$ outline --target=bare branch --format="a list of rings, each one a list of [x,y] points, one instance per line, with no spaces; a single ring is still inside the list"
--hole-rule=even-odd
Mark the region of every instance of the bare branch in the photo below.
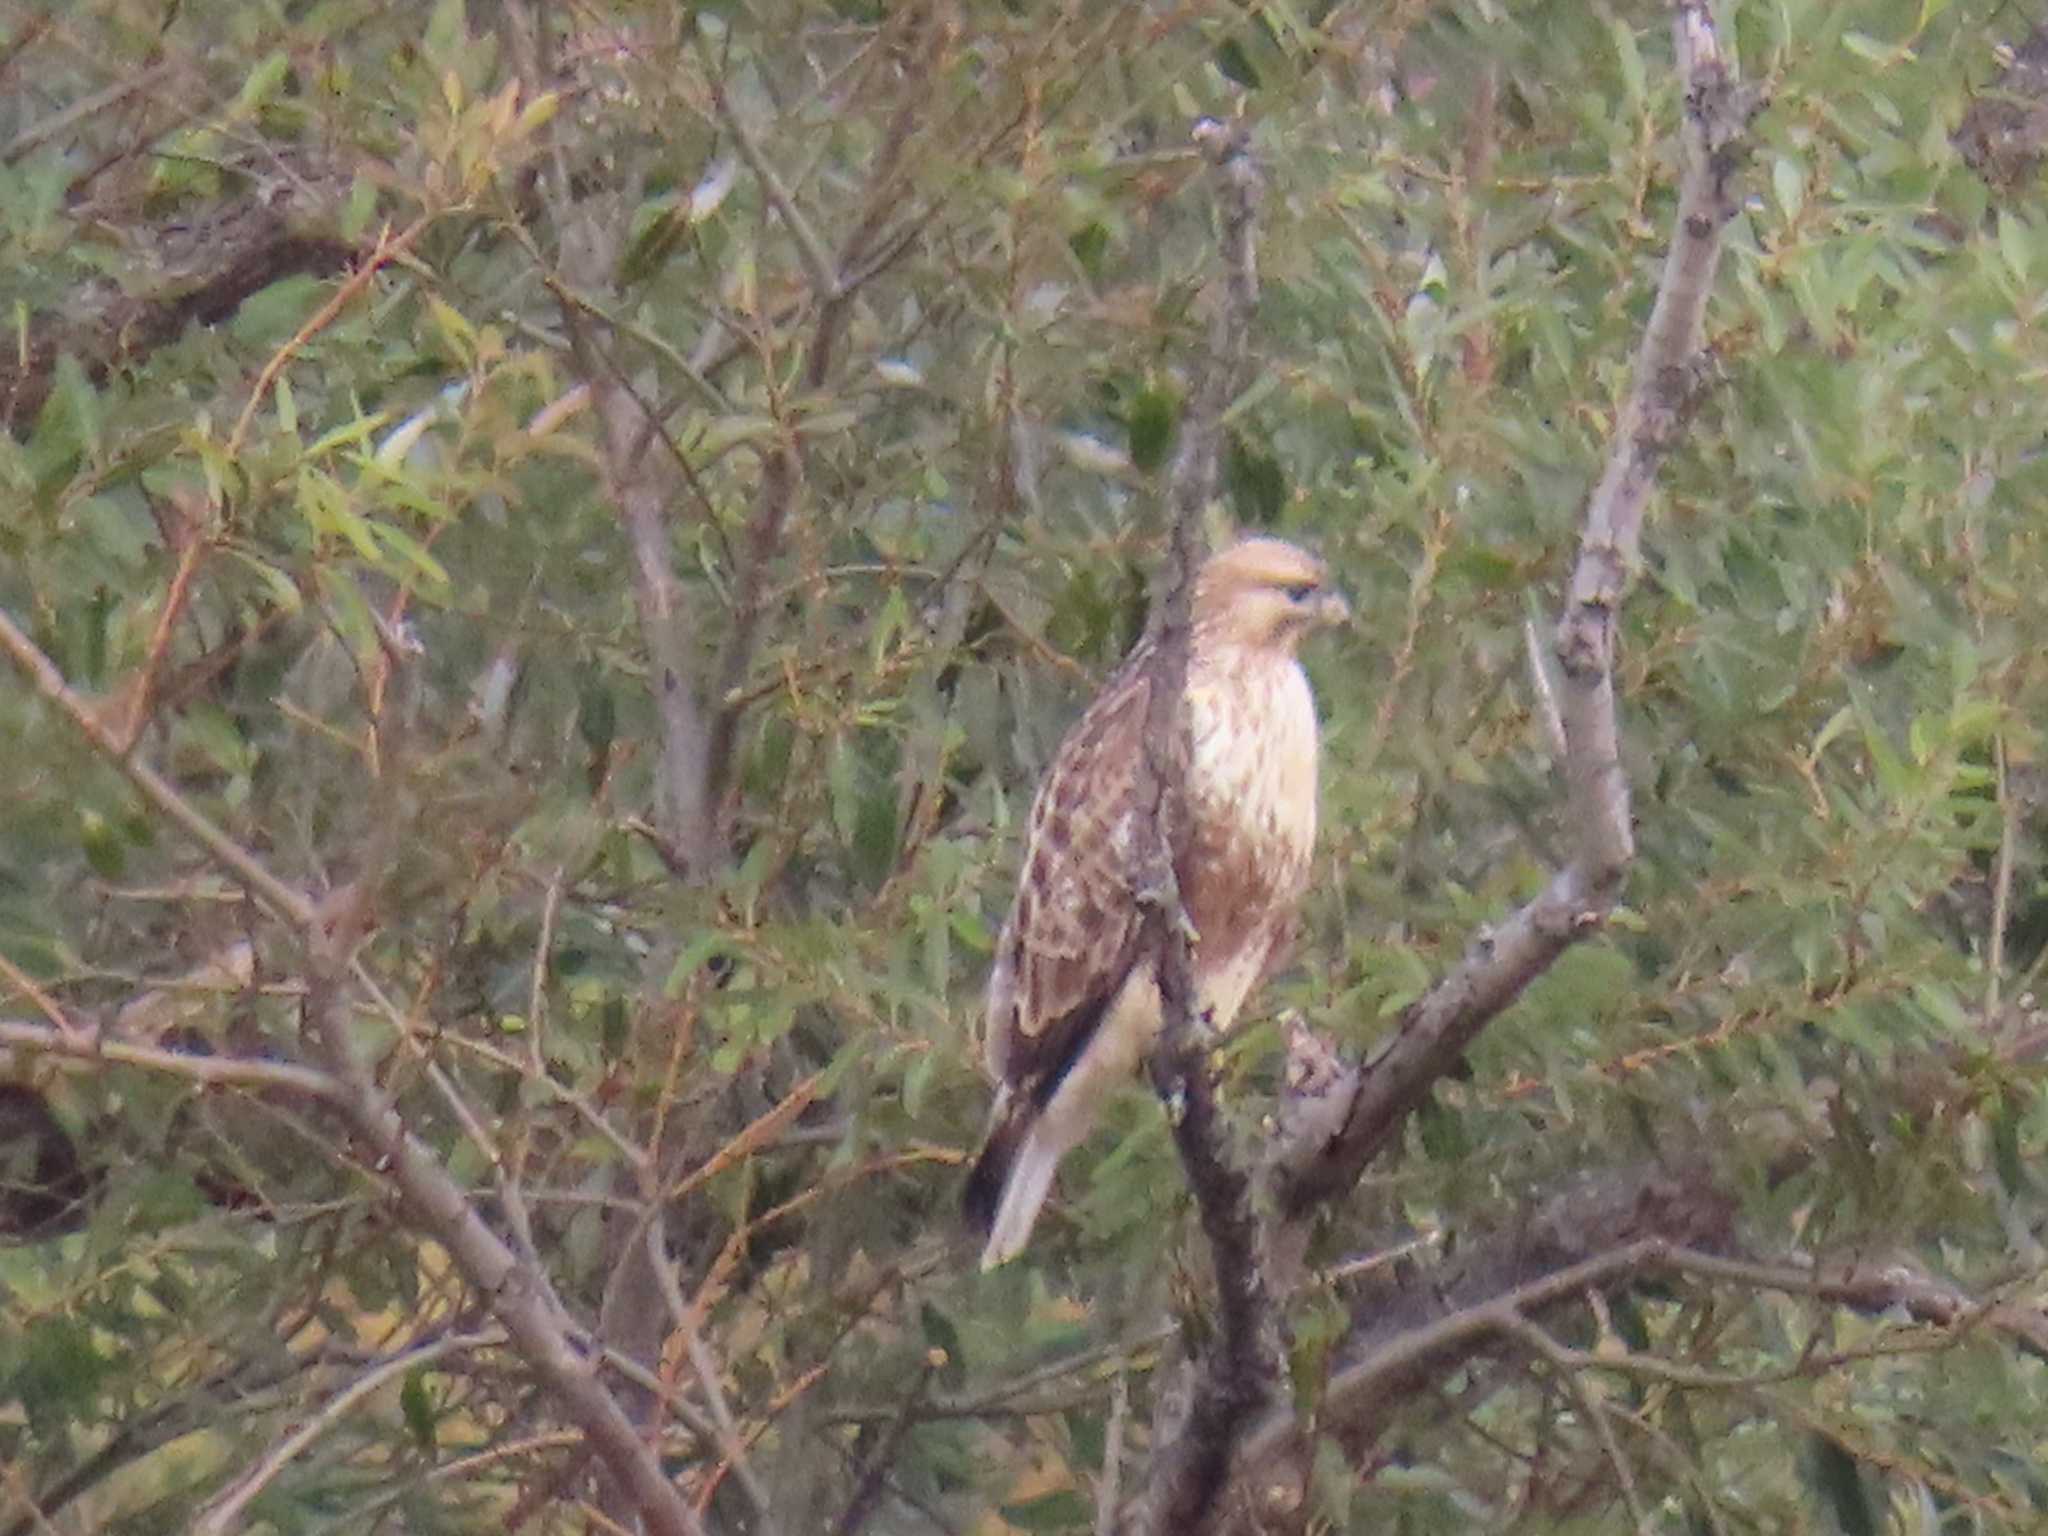
[[[1125,1432],[1129,1403],[1128,1377],[1121,1369],[1113,1379],[1111,1403],[1103,1455],[1103,1469],[1097,1491],[1097,1508],[1095,1536],[1116,1536]]]
[[[314,336],[327,327],[365,289],[384,266],[403,255],[438,217],[431,212],[422,214],[394,238],[387,228],[381,232],[374,246],[323,305],[265,362],[227,442],[226,453],[230,459],[238,456],[261,403],[288,362]]]
[[[1573,857],[1538,896],[1497,927],[1480,930],[1455,968],[1408,1010],[1395,1033],[1372,1061],[1356,1072],[1343,1131],[1320,1146],[1296,1147],[1276,1169],[1277,1203],[1292,1218],[1346,1191],[1442,1074],[1453,1068],[1477,1034],[1568,948],[1602,928],[1633,857],[1629,788],[1621,766],[1613,673],[1616,619],[1637,554],[1645,509],[1657,472],[1684,430],[1695,398],[1704,312],[1735,198],[1731,185],[1751,102],[1734,84],[1705,0],[1676,0],[1673,26],[1685,94],[1682,133],[1686,154],[1672,241],[1602,474],[1584,512],[1577,559],[1555,638]]]
[[[1982,1293],[1933,1277],[1906,1263],[1816,1264],[1801,1257],[1763,1263],[1735,1251],[1737,1202],[1693,1165],[1662,1172],[1583,1175],[1503,1231],[1464,1236],[1454,1258],[1426,1266],[1343,1266],[1340,1272],[1357,1283],[1348,1300],[1357,1320],[1325,1385],[1316,1423],[1362,1455],[1416,1391],[1447,1372],[1511,1343],[1546,1313],[1652,1279],[1684,1276],[1706,1285],[1784,1292],[1868,1314],[1899,1310],[1939,1336],[1906,1340],[1913,1348],[1940,1348],[1981,1331],[2039,1359],[2048,1348],[2048,1312],[2020,1298],[2039,1278],[2030,1270]],[[1298,1507],[1306,1492],[1310,1447],[1290,1409],[1275,1409],[1245,1441],[1235,1506],[1280,1511]],[[1646,1355],[1621,1360],[1570,1351],[1552,1341],[1552,1363],[1579,1369],[1607,1368],[1704,1389],[1744,1388],[1834,1370],[1851,1357],[1804,1356],[1780,1368],[1745,1372],[1715,1371]]]
[[[20,1021],[0,1020],[0,1050],[16,1050],[92,1063],[110,1062],[147,1069],[206,1086],[259,1088],[288,1091],[328,1102],[339,1098],[340,1085],[327,1074],[306,1066],[268,1059],[208,1055],[135,1043],[92,1032],[80,1032]]]
[[[751,1507],[758,1536],[772,1536],[777,1529],[772,1501],[754,1474],[721,1383],[721,1370],[701,1335],[696,1309],[683,1297],[673,1264],[666,1254],[666,1224],[657,1218],[649,1222],[645,1243],[647,1261],[658,1281],[672,1330],[679,1335],[692,1370],[704,1395],[721,1455],[731,1469]]]
[[[917,1421],[917,1410],[923,1401],[932,1376],[943,1361],[943,1355],[934,1350],[925,1360],[897,1412],[863,1467],[853,1493],[833,1529],[833,1536],[858,1536],[879,1505],[887,1484],[888,1475],[898,1456],[909,1431]]]
[[[592,385],[604,432],[604,462],[609,494],[624,521],[634,564],[634,596],[649,667],[649,685],[660,728],[660,748],[656,761],[656,826],[695,880],[706,879],[725,864],[725,846],[710,785],[711,720],[699,692],[695,621],[673,569],[670,530],[670,477],[661,467],[666,461],[649,447],[660,428],[638,396],[621,380],[592,370]]]
[[[1533,691],[1537,705],[1538,717],[1542,725],[1544,743],[1554,761],[1563,762],[1567,752],[1567,741],[1563,719],[1557,702],[1556,691],[1533,618],[1524,620],[1523,632]]]
[[[1148,919],[1159,960],[1162,1027],[1149,1064],[1154,1089],[1167,1104],[1174,1139],[1199,1209],[1217,1286],[1219,1332],[1190,1367],[1197,1378],[1183,1396],[1185,1415],[1163,1412],[1154,1432],[1155,1455],[1140,1530],[1156,1533],[1204,1530],[1230,1471],[1238,1440],[1271,1398],[1281,1376],[1279,1340],[1247,1171],[1234,1164],[1195,1017],[1192,933],[1174,876],[1186,843],[1187,723],[1185,709],[1192,583],[1199,552],[1201,520],[1217,492],[1223,417],[1243,372],[1257,281],[1253,239],[1260,180],[1243,133],[1206,119],[1195,132],[1215,171],[1222,217],[1226,289],[1212,325],[1209,355],[1184,420],[1170,487],[1172,536],[1147,724],[1145,774],[1154,808]]]
[[[2009,924],[2017,842],[2023,812],[2012,792],[2004,731],[1994,736],[1995,795],[2001,831],[1994,869],[1992,909],[1988,925],[1984,1019],[1987,1026],[1995,1024],[2000,1007],[2002,979],[2005,966],[2006,929]]]

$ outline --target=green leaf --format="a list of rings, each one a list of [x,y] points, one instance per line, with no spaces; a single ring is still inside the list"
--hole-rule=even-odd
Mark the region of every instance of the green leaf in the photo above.
[[[293,335],[322,299],[323,287],[321,280],[304,275],[294,275],[270,284],[242,302],[229,326],[230,332],[239,343],[252,349],[273,350]]]
[[[1224,468],[1225,487],[1234,511],[1241,522],[1249,526],[1270,527],[1277,522],[1287,503],[1288,489],[1284,470],[1275,456],[1253,445],[1240,434],[1232,433],[1228,440]]]
[[[1423,1100],[1416,1113],[1417,1130],[1425,1154],[1433,1161],[1441,1163],[1456,1163],[1468,1156],[1473,1145],[1463,1116],[1444,1107],[1438,1098],[1432,1095]]]
[[[80,840],[88,866],[101,878],[110,882],[120,880],[126,869],[126,845],[116,828],[96,811],[88,809],[80,812]]]
[[[1151,473],[1164,463],[1175,434],[1180,407],[1179,396],[1168,390],[1149,386],[1132,401],[1127,414],[1128,452],[1132,464],[1142,472]]]
[[[1101,277],[1103,259],[1109,243],[1109,231],[1101,221],[1091,221],[1069,236],[1069,246],[1083,270],[1092,279]]]
[[[950,1388],[965,1377],[967,1358],[959,1331],[950,1318],[933,1303],[927,1301],[920,1304],[919,1319],[922,1333],[928,1348],[943,1352],[945,1359],[937,1370],[942,1382]]]
[[[1249,90],[1257,89],[1261,82],[1258,72],[1243,44],[1237,37],[1225,39],[1213,55],[1216,66],[1226,79]]]
[[[1798,161],[1787,155],[1779,155],[1774,159],[1772,167],[1772,185],[1774,194],[1783,213],[1788,220],[1797,219],[1805,200],[1806,180],[1804,169]]]
[[[594,673],[587,673],[579,683],[578,694],[577,725],[580,738],[593,753],[601,754],[609,750],[616,738],[616,705],[612,694],[602,677]]]
[[[1646,80],[1644,64],[1636,39],[1634,27],[1626,20],[1618,17],[1611,20],[1609,25],[1623,82],[1624,98],[1632,109],[1640,111],[1646,99]]]
[[[262,59],[248,74],[242,88],[229,109],[229,116],[237,118],[246,118],[254,113],[274,96],[289,74],[291,61],[284,51],[274,51]]]
[[[436,1445],[437,1417],[427,1382],[426,1367],[416,1367],[406,1373],[401,1387],[400,1402],[402,1417],[418,1448],[425,1452],[432,1453]]]
[[[1093,1510],[1089,1501],[1078,1491],[1069,1489],[1052,1492],[1017,1503],[1000,1505],[998,1512],[1004,1521],[1021,1530],[1032,1532],[1053,1532],[1091,1529],[1093,1522]]]

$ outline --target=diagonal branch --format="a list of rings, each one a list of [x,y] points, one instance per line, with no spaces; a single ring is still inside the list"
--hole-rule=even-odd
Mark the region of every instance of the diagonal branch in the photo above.
[[[249,886],[263,905],[295,934],[309,968],[306,1042],[325,1072],[297,1068],[289,1085],[274,1075],[283,1065],[234,1062],[233,1072],[243,1080],[259,1064],[275,1085],[319,1093],[343,1116],[375,1165],[396,1184],[413,1224],[446,1246],[459,1271],[509,1333],[516,1350],[633,1496],[652,1536],[702,1536],[702,1526],[618,1402],[598,1379],[594,1362],[574,1341],[574,1326],[538,1263],[513,1251],[486,1223],[465,1191],[410,1127],[355,1051],[348,1002],[338,979],[349,969],[345,945],[358,924],[372,873],[364,874],[348,911],[329,911],[286,884],[194,807],[177,788],[119,748],[118,742],[42,651],[6,615],[0,613],[0,652],[73,723],[98,755],[122,772],[155,812],[178,827],[221,866]],[[93,1049],[89,1039],[18,1023],[6,1027],[19,1045],[76,1057]],[[200,1058],[124,1046],[123,1053],[137,1065],[198,1076]]]
[[[1395,1033],[1371,1062],[1351,1073],[1342,1128],[1333,1136],[1302,1139],[1277,1147],[1273,1167],[1278,1208],[1294,1219],[1346,1192],[1442,1075],[1453,1068],[1479,1032],[1570,947],[1603,927],[1633,858],[1629,788],[1621,764],[1613,672],[1617,615],[1637,556],[1644,513],[1658,470],[1684,432],[1697,394],[1704,313],[1736,197],[1732,186],[1753,97],[1736,87],[1705,0],[1676,0],[1673,23],[1677,57],[1685,83],[1683,126],[1685,160],[1671,245],[1604,469],[1583,515],[1577,560],[1554,638],[1573,857],[1538,896],[1497,927],[1480,930],[1455,968],[1408,1010]]]
[[[26,681],[63,713],[99,755],[125,777],[147,803],[188,836],[231,875],[242,882],[265,908],[292,927],[308,932],[319,925],[318,909],[309,898],[283,881],[213,823],[177,790],[134,754],[122,751],[122,744],[85,699],[69,686],[53,661],[4,613],[0,613],[0,648]]]
[[[587,1437],[610,1470],[630,1490],[653,1536],[704,1536],[704,1528],[614,1395],[600,1381],[595,1360],[584,1346],[544,1271],[516,1253],[493,1231],[443,1165],[408,1128],[396,1105],[353,1051],[346,998],[327,970],[335,960],[316,949],[307,1003],[308,1039],[344,1092],[340,1104],[371,1160],[396,1186],[415,1224],[442,1243],[463,1275],[507,1331],[520,1356]]]
[[[707,69],[713,106],[732,138],[739,154],[760,184],[764,197],[788,229],[796,245],[809,282],[819,303],[828,303],[840,296],[841,282],[838,265],[731,102],[724,71],[713,63]]]

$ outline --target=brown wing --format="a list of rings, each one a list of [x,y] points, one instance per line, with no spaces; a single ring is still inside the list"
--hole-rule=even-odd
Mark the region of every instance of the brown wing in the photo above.
[[[991,1069],[1016,1098],[1043,1106],[1098,1025],[1136,960],[1143,923],[1133,894],[1143,819],[1137,805],[1151,674],[1141,654],[1133,654],[1064,739],[1033,803],[1016,898],[1001,935],[988,990],[988,1055]]]

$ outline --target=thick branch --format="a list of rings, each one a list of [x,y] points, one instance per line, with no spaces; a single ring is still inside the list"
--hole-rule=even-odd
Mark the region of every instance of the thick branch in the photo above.
[[[697,681],[697,637],[692,614],[673,569],[669,521],[672,479],[662,453],[651,444],[659,429],[642,402],[623,381],[609,377],[593,380],[604,436],[605,464],[611,497],[619,509],[633,557],[635,603],[648,660],[649,685],[661,734],[655,772],[655,822],[670,851],[694,881],[709,878],[725,864],[725,845],[710,786],[711,724]]]
[[[1274,1166],[1278,1205],[1292,1217],[1343,1193],[1483,1029],[1570,946],[1602,927],[1633,857],[1629,789],[1621,766],[1613,672],[1616,619],[1637,554],[1644,513],[1657,471],[1684,429],[1693,399],[1704,313],[1734,202],[1735,145],[1749,110],[1723,58],[1706,0],[1678,0],[1673,16],[1677,55],[1686,84],[1682,135],[1686,153],[1673,238],[1603,472],[1583,515],[1578,555],[1555,637],[1573,858],[1538,896],[1503,923],[1474,937],[1457,967],[1408,1010],[1390,1042],[1337,1093],[1350,1097],[1340,1132],[1326,1139],[1303,1138],[1277,1149]]]
[[[1873,1315],[1895,1310],[1955,1340],[1980,1330],[2037,1359],[2048,1349],[2048,1314],[2038,1307],[1953,1284],[1903,1262],[1815,1263],[1803,1257],[1764,1263],[1737,1251],[1738,1197],[1714,1184],[1701,1165],[1587,1176],[1532,1206],[1511,1228],[1462,1236],[1453,1256],[1434,1264],[1382,1264],[1349,1285],[1348,1305],[1357,1323],[1339,1348],[1318,1409],[1317,1429],[1335,1434],[1361,1459],[1415,1395],[1453,1370],[1483,1357],[1517,1353],[1527,1325],[1580,1305],[1589,1292],[1609,1293],[1676,1276],[1720,1289],[1781,1292]],[[1312,1448],[1290,1409],[1271,1412],[1246,1441],[1231,1508],[1252,1514],[1250,1529],[1294,1528],[1304,1507]],[[1704,1388],[1739,1387],[1837,1369],[1844,1359],[1814,1355],[1747,1372],[1716,1371],[1645,1355],[1591,1363]]]
[[[1185,710],[1191,591],[1203,516],[1217,491],[1222,419],[1244,371],[1256,279],[1253,237],[1260,178],[1243,136],[1207,120],[1195,130],[1218,175],[1227,284],[1212,327],[1209,357],[1185,417],[1171,484],[1172,552],[1162,602],[1155,676],[1148,707],[1146,769],[1155,808],[1151,924],[1158,959],[1163,1029],[1149,1065],[1155,1089],[1167,1104],[1177,1148],[1197,1203],[1216,1281],[1219,1331],[1190,1369],[1195,1373],[1181,1422],[1156,1424],[1153,1471],[1140,1528],[1148,1533],[1204,1529],[1232,1467],[1238,1440],[1271,1398],[1281,1375],[1278,1334],[1247,1171],[1233,1162],[1197,1024],[1191,930],[1174,878],[1186,840],[1187,724]]]
[[[25,436],[54,389],[60,358],[75,358],[87,380],[97,385],[119,366],[139,363],[195,325],[215,325],[233,315],[247,298],[282,279],[299,275],[326,277],[340,271],[358,254],[359,245],[333,235],[352,177],[339,165],[295,157],[288,178],[252,177],[248,191],[193,216],[137,230],[137,267],[126,286],[110,282],[84,285],[64,311],[37,316],[0,354],[0,429]],[[0,158],[7,160],[70,128],[97,98],[89,98],[22,135]],[[112,100],[159,83],[173,66],[164,65],[101,92]]]
[[[902,83],[900,101],[868,173],[864,210],[833,253],[828,251],[730,103],[723,80],[714,82],[716,106],[768,201],[792,233],[817,312],[807,344],[801,378],[806,391],[821,391],[831,376],[855,296],[901,252],[922,221],[912,218],[877,257],[877,242],[895,207],[890,198],[908,143],[928,101],[923,89],[948,41],[945,27],[926,25],[926,38],[903,54],[915,63]],[[716,692],[707,767],[709,797],[715,806],[723,800],[732,776],[740,723],[746,706],[741,693],[753,663],[766,610],[769,573],[804,485],[805,459],[796,424],[784,423],[782,442],[764,454],[760,485],[733,580],[730,625],[713,674]]]

